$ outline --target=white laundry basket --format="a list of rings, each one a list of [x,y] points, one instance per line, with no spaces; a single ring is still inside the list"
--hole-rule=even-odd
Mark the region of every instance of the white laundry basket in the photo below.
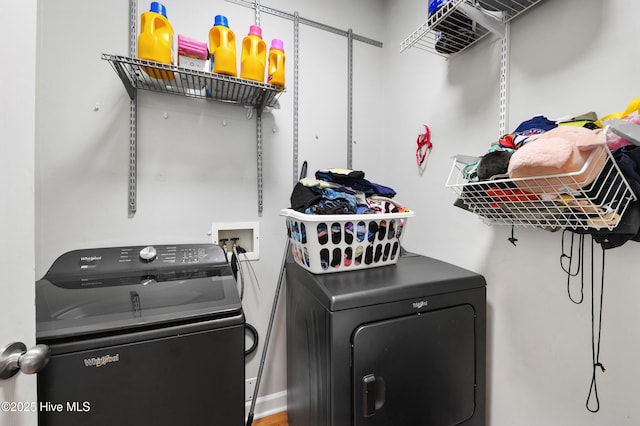
[[[280,214],[286,217],[286,228],[293,257],[300,266],[315,274],[321,274],[363,269],[394,264],[398,261],[401,239],[408,218],[416,215],[412,212],[342,215],[309,215],[290,209],[283,209]]]

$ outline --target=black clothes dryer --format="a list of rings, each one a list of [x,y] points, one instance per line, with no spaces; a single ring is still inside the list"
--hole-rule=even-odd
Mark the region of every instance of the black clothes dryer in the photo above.
[[[50,362],[38,375],[39,426],[107,426],[244,425],[244,317],[236,285],[222,249],[215,245],[197,244],[106,248],[72,251],[60,256],[42,279],[36,282],[36,341],[50,347]]]
[[[290,426],[416,426],[485,425],[486,284],[482,276],[450,264],[426,257],[408,254],[400,257],[396,265],[357,271],[318,275],[310,273],[291,261],[286,264],[286,282],[288,417]]]

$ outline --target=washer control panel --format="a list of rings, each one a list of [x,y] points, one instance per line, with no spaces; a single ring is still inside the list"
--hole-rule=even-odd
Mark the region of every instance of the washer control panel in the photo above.
[[[139,253],[140,259],[141,259],[146,262],[151,262],[156,259],[157,255],[157,250],[152,246],[145,246]]]
[[[133,276],[164,274],[175,272],[189,274],[228,266],[226,255],[220,246],[212,244],[188,244],[184,245],[157,245],[116,247],[78,250],[65,253],[56,260],[44,277],[50,279],[58,277],[117,276]]]

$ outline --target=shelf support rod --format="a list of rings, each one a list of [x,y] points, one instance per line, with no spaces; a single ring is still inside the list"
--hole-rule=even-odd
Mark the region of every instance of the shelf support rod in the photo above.
[[[347,168],[352,170],[353,152],[353,33],[351,29],[349,29],[347,38],[348,42],[348,69],[347,100]]]
[[[508,115],[509,109],[510,63],[510,22],[505,23],[505,32],[504,36],[501,40],[500,49],[500,62],[499,103],[499,138],[507,134],[507,127],[509,123],[509,119]]]
[[[256,139],[257,143],[257,181],[258,203],[258,215],[260,216],[263,211],[263,170],[262,147],[262,120],[261,115],[256,115],[256,131],[257,135]]]
[[[255,24],[256,26],[260,26],[260,4],[259,0],[255,0]]]
[[[128,215],[131,219],[135,214],[137,210],[137,91],[127,88],[130,97],[129,120],[129,156],[128,203]],[[129,56],[133,58],[137,56],[137,11],[137,0],[129,0]]]
[[[262,113],[264,109],[267,97],[267,93],[263,91],[261,100],[256,107],[257,116],[256,117],[256,129],[257,137],[256,135],[257,151],[257,175],[258,209],[258,215],[261,216],[263,211],[263,180],[262,137]],[[255,25],[260,27],[260,4],[259,0],[255,0]]]
[[[294,35],[293,78],[294,82],[293,93],[293,187],[298,182],[299,176],[298,166],[299,144],[299,138],[298,129],[299,121],[298,106],[299,84],[299,16],[297,10],[294,14],[293,26]]]
[[[267,97],[267,93],[263,90],[261,99],[256,108],[256,132],[257,154],[257,175],[258,209],[258,215],[261,216],[263,211],[263,175],[262,142],[262,113],[264,109]],[[260,4],[259,0],[255,0],[255,25],[260,27]]]
[[[258,7],[260,11],[269,14],[293,21],[296,17],[292,14],[260,5],[256,5],[253,1],[245,0],[227,0],[225,1],[252,8]],[[335,34],[347,37],[349,32],[337,28],[308,19],[297,16],[300,23],[319,29],[334,33]],[[377,47],[383,47],[383,43],[366,37],[355,34],[353,34],[353,39],[364,43],[373,45]]]

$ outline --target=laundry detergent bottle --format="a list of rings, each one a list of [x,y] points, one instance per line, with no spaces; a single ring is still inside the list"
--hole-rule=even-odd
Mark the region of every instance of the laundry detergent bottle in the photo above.
[[[285,63],[284,44],[282,40],[278,39],[272,39],[270,50],[269,49],[268,62],[267,83],[279,86],[285,86]]]
[[[167,18],[166,7],[162,4],[158,2],[151,2],[150,11],[141,14],[141,20],[140,33],[138,39],[138,58],[140,59],[158,62],[171,65],[173,62],[173,28]],[[157,79],[170,80],[174,79],[173,73],[168,71],[143,67],[144,71],[152,77]]]
[[[209,49],[211,54],[212,68],[212,73],[218,73],[237,77],[236,40],[234,32],[229,27],[227,17],[218,14],[214,19],[214,25],[209,32]]]
[[[241,67],[240,77],[251,80],[262,82],[264,81],[266,58],[266,44],[262,38],[262,31],[259,26],[251,25],[248,36],[245,36],[242,42]]]

